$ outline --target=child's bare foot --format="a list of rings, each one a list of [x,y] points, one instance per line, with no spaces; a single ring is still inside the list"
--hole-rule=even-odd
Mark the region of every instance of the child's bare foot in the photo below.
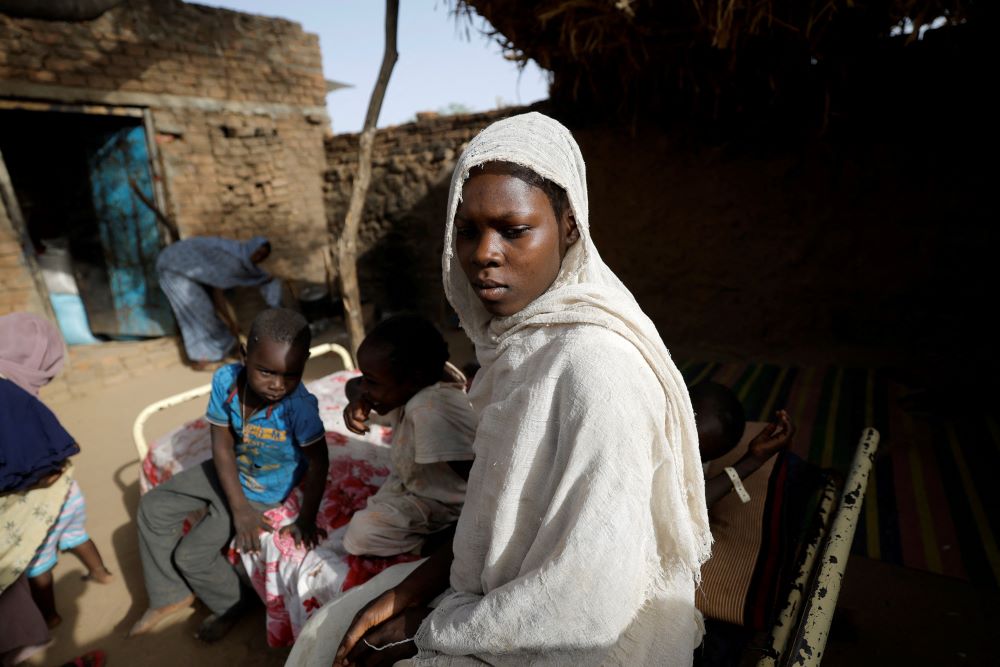
[[[180,611],[191,606],[194,602],[194,595],[188,595],[183,599],[175,603],[161,607],[148,609],[137,622],[133,625],[126,637],[133,637],[147,633],[162,621]]]
[[[59,614],[55,613],[45,618],[46,624],[49,630],[53,629],[62,623],[62,619],[63,620]]]
[[[101,567],[82,576],[83,581],[92,581],[101,584],[107,584],[112,580],[113,576],[105,567]]]

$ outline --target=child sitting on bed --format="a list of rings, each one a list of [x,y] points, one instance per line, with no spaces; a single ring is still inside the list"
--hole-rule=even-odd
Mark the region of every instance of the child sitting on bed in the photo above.
[[[465,377],[448,362],[448,347],[440,333],[425,319],[414,316],[396,316],[377,325],[361,344],[357,357],[362,376],[348,382],[347,393],[350,402],[344,412],[345,425],[354,433],[364,433],[371,412],[391,417],[393,432],[390,476],[376,494],[369,498],[367,507],[353,515],[342,542],[347,553],[385,557],[418,551],[430,536],[444,530],[457,521],[464,500],[477,420],[465,392]]]
[[[300,383],[312,340],[307,322],[299,313],[285,309],[267,309],[254,318],[241,362],[224,366],[215,372],[206,418],[210,422],[213,459],[183,471],[147,493],[140,502],[138,516],[139,544],[150,608],[131,629],[130,636],[147,632],[168,615],[192,604],[195,594],[211,611],[195,636],[209,642],[222,638],[243,612],[248,598],[236,572],[221,552],[234,535],[237,551],[259,552],[259,532],[274,529],[263,511],[280,505],[304,476],[303,502],[296,522],[281,529],[311,549],[326,535],[314,524],[328,473],[328,454],[317,399]],[[180,529],[187,514],[205,508],[208,513],[183,537]]]
[[[701,458],[706,467],[709,462],[726,454],[736,447],[743,436],[745,428],[745,417],[744,410],[737,396],[731,389],[712,381],[703,381],[691,388],[690,393],[698,434]],[[706,480],[706,501],[709,508],[732,490],[742,488],[738,481],[745,479],[760,468],[771,457],[789,447],[795,430],[785,409],[776,412],[776,420],[765,427],[748,445],[747,453],[732,467],[733,473],[725,472]],[[736,475],[737,479],[731,478],[732,473]]]

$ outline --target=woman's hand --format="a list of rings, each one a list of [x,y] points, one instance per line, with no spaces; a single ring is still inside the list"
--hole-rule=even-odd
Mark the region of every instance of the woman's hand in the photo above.
[[[259,534],[262,530],[268,532],[273,531],[273,525],[270,518],[248,504],[238,509],[233,511],[233,522],[236,534],[236,550],[242,553],[256,553],[260,551],[260,545]]]
[[[453,559],[453,544],[454,526],[441,532],[448,537],[435,547],[426,560],[410,573],[404,580],[371,601],[356,614],[338,649],[334,664],[369,664],[362,662],[346,662],[360,647],[367,648],[362,639],[376,646],[382,646],[369,635],[388,622],[417,609],[425,610],[420,620],[428,614],[427,605],[448,587],[450,570]],[[411,634],[401,638],[396,642],[414,635]],[[405,655],[395,659],[402,659]]]
[[[383,593],[371,601],[356,614],[343,639],[336,653],[335,664],[343,664],[346,657],[369,631],[379,625],[391,619],[405,609],[406,603],[398,586]]]
[[[343,643],[333,665],[368,667],[389,667],[397,661],[412,657],[417,654],[417,648],[412,640],[424,619],[430,614],[431,609],[424,607],[410,607],[364,633],[349,651],[342,655]]]

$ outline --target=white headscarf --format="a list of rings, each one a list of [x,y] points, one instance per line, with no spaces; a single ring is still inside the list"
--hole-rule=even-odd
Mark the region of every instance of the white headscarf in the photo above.
[[[630,292],[603,261],[590,238],[585,164],[577,143],[564,125],[542,114],[533,112],[495,122],[473,139],[460,158],[453,175],[448,204],[442,264],[445,293],[475,346],[483,371],[518,336],[528,334],[532,328],[592,324],[614,331],[635,346],[653,371],[667,399],[663,427],[674,465],[659,467],[655,473],[652,508],[661,563],[666,570],[675,570],[678,565],[700,576],[700,566],[710,556],[711,540],[704,491],[704,480],[692,407],[686,386],[651,320],[644,314]],[[506,162],[524,166],[565,189],[579,230],[579,240],[569,247],[555,281],[545,293],[516,314],[506,317],[491,317],[474,292],[456,257],[454,219],[470,169],[491,162]],[[653,465],[661,463],[666,457],[659,457]]]

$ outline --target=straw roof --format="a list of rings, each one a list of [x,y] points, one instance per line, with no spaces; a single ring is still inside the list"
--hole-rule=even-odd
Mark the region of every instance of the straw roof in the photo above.
[[[743,104],[742,96],[798,85],[822,72],[829,77],[845,63],[854,63],[859,56],[869,59],[889,45],[903,47],[920,34],[920,27],[934,21],[960,26],[970,18],[975,0],[556,0],[455,0],[455,13],[471,18],[478,14],[494,26],[491,34],[504,48],[509,58],[524,63],[530,58],[554,74],[553,100],[627,105],[631,102],[685,98],[703,106]],[[889,34],[909,19],[913,34],[893,37]]]

